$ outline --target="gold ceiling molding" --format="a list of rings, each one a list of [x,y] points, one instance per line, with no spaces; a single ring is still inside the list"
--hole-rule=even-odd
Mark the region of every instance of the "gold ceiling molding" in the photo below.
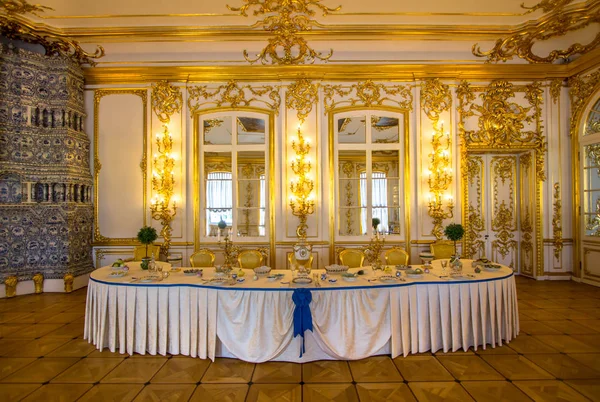
[[[168,124],[172,115],[181,111],[183,101],[182,100],[182,94],[180,88],[171,85],[165,80],[152,84],[152,107],[154,112],[160,121],[165,124]]]
[[[307,78],[301,78],[289,86],[286,95],[286,107],[289,109],[293,109],[297,111],[297,116],[300,123],[303,123],[312,110],[313,106],[318,101],[318,92],[319,84],[313,84],[311,80]]]
[[[578,75],[568,79],[567,83],[570,88],[569,92],[571,116],[570,119],[570,129],[569,133],[572,137],[577,135],[577,125],[580,113],[590,97],[594,94],[597,87],[600,83],[600,71],[596,71],[586,75]]]
[[[528,10],[525,14],[529,14],[541,8],[544,13],[547,13],[559,8],[561,8],[572,2],[574,0],[543,0],[531,7],[525,6],[525,2],[521,4],[521,8]]]
[[[99,45],[94,53],[90,53],[83,50],[77,41],[56,33],[52,30],[34,23],[20,16],[24,14],[30,13],[37,16],[38,14],[52,9],[44,6],[36,5],[32,5],[23,0],[0,0],[0,10],[4,12],[0,16],[0,35],[9,39],[18,40],[43,46],[47,56],[54,56],[60,55],[71,59],[80,64],[89,64],[93,66],[97,63],[92,59],[97,59],[104,56],[104,49]]]
[[[217,88],[211,89],[206,85],[188,87],[188,108],[192,114],[208,106],[237,108],[250,106],[255,103],[263,104],[278,116],[281,99],[279,92],[280,86],[266,85],[261,86],[241,85],[233,79],[226,84],[218,86]],[[267,96],[269,100],[261,99]]]
[[[541,118],[543,98],[543,89],[541,83],[537,82],[524,86],[517,86],[507,81],[500,80],[492,82],[488,87],[475,87],[464,81],[457,87],[457,91],[459,116],[458,129],[466,147],[472,149],[491,149],[530,148],[536,151],[536,172],[538,180],[542,181],[546,180],[544,161],[547,145]],[[523,92],[530,106],[525,107],[509,100],[515,97],[515,92]],[[466,130],[466,119],[471,117],[476,117],[478,121],[478,129]],[[534,129],[525,130],[525,123],[530,123],[535,125]],[[481,104],[475,102],[477,92],[480,92]]]
[[[407,110],[412,110],[413,98],[412,89],[410,85],[388,85],[375,83],[371,80],[365,80],[353,85],[327,85],[323,86],[325,114],[340,106],[355,106],[370,107],[383,106],[390,103],[397,107]],[[336,96],[342,100],[335,101]]]
[[[549,40],[554,37],[562,36],[569,32],[580,30],[594,23],[600,23],[600,2],[592,0],[583,6],[568,10],[564,8],[567,2],[557,2],[556,8],[552,8],[552,13],[536,22],[534,26],[526,26],[506,37],[497,40],[494,47],[487,51],[482,51],[478,43],[473,44],[472,52],[475,56],[487,58],[487,63],[511,60],[516,56],[531,63],[552,63],[559,59],[566,60],[573,55],[586,53],[597,47],[600,43],[600,32],[590,43],[583,45],[577,42],[566,49],[559,49],[551,51],[546,57],[533,54],[533,48],[537,43]]]
[[[265,15],[264,19],[258,21],[256,25],[262,25],[264,30],[275,35],[269,39],[268,45],[253,59],[245,49],[243,53],[245,59],[252,64],[259,61],[263,64],[282,65],[312,64],[317,60],[326,61],[334,54],[331,48],[328,54],[323,54],[309,47],[307,41],[298,33],[311,31],[313,26],[317,25],[316,20],[309,18],[315,15],[313,8],[319,9],[324,16],[331,12],[340,10],[340,6],[334,9],[320,4],[320,0],[244,0],[245,4],[238,8],[227,5],[230,10],[238,12],[244,17],[248,17],[247,10],[256,7],[253,13],[256,16]]]

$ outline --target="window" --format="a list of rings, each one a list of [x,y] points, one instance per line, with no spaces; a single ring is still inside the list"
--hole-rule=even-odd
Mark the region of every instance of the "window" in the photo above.
[[[201,236],[215,238],[219,233],[218,223],[224,221],[234,238],[258,238],[267,236],[266,213],[269,203],[266,192],[268,176],[266,159],[268,146],[267,133],[269,120],[263,115],[255,113],[236,112],[224,114],[222,113],[203,116],[198,120],[200,142],[200,172],[203,182],[200,191],[201,222],[202,231]]]
[[[405,115],[401,113],[381,112],[363,112],[340,113],[334,117],[334,131],[333,135],[335,172],[336,208],[339,212],[336,219],[336,237],[355,237],[373,234],[373,218],[379,219],[377,230],[393,235],[402,235],[404,218],[400,179],[404,174],[404,127]]]

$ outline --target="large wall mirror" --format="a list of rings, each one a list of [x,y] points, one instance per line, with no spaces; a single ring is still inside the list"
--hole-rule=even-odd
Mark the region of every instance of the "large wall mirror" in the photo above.
[[[408,226],[407,207],[408,181],[404,178],[408,173],[406,152],[408,139],[407,132],[407,115],[403,112],[372,110],[374,111],[356,110],[331,115],[330,149],[333,166],[332,188],[335,188],[334,217],[334,241],[341,242],[363,241],[375,233],[373,222],[378,221],[377,231],[391,236],[389,241],[406,242],[408,238]]]
[[[270,144],[272,140],[272,124],[270,115],[245,111],[230,111],[196,115],[197,183],[197,209],[196,242],[214,242],[227,233],[236,241],[267,242],[270,235],[270,202],[269,198],[270,168]]]

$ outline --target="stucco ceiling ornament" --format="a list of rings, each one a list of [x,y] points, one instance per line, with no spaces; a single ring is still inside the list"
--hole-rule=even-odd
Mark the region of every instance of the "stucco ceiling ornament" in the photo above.
[[[95,59],[102,58],[105,54],[103,46],[98,46],[93,54],[83,50],[77,41],[67,38],[62,35],[58,34],[50,29],[31,22],[21,17],[21,15],[29,13],[38,16],[38,14],[52,9],[48,7],[37,5],[32,5],[23,0],[0,0],[0,35],[9,39],[19,40],[43,46],[48,56],[54,56],[58,55],[67,57],[80,64],[85,64],[96,65]]]
[[[244,0],[245,4],[239,8],[226,5],[230,10],[237,12],[242,16],[247,17],[247,11],[251,8],[257,8],[253,11],[254,16],[264,15],[265,17],[254,25],[262,25],[265,31],[273,33],[273,37],[269,39],[268,44],[262,51],[253,58],[248,54],[247,49],[243,52],[245,59],[252,64],[260,60],[261,64],[284,65],[313,64],[316,60],[326,61],[334,54],[331,48],[328,54],[323,54],[312,49],[301,35],[304,32],[311,31],[313,26],[317,26],[318,22],[310,18],[316,14],[313,8],[319,9],[325,16],[332,12],[341,10],[341,6],[330,8],[320,4],[320,0]]]
[[[545,11],[552,10],[550,14],[539,19],[532,24],[527,23],[508,37],[498,39],[493,48],[487,51],[482,51],[478,43],[473,45],[472,52],[475,56],[487,58],[486,63],[490,63],[511,60],[516,56],[531,63],[552,63],[560,59],[567,61],[572,56],[578,54],[584,54],[596,48],[600,43],[600,33],[598,33],[592,41],[587,44],[574,43],[566,49],[559,49],[551,51],[546,57],[534,54],[533,47],[540,42],[546,41],[552,38],[562,36],[570,32],[581,30],[594,23],[600,23],[600,2],[592,1],[583,5],[577,4],[575,8],[564,8],[569,2],[563,1],[545,2],[539,3],[553,3],[554,7],[539,6]],[[534,6],[532,10],[538,7]]]

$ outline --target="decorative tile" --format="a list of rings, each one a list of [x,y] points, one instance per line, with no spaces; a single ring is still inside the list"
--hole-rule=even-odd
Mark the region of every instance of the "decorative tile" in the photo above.
[[[407,384],[402,383],[358,383],[356,387],[361,402],[417,402]]]
[[[153,383],[163,383],[167,384],[188,383],[196,384],[202,377],[210,364],[210,360],[186,357],[173,357],[167,361],[163,367],[158,371],[151,381]]]
[[[500,374],[478,356],[438,356],[437,358],[445,368],[449,370],[454,377],[459,380],[502,380],[503,378]]]
[[[196,389],[189,402],[244,402],[249,388],[247,384],[201,384]]]
[[[246,383],[250,382],[254,368],[254,364],[241,361],[236,359],[216,358],[214,362],[209,367],[202,379],[202,383]]]
[[[352,381],[352,377],[349,368],[348,363],[344,361],[318,361],[302,364],[303,380],[306,383],[348,383]]]
[[[24,399],[23,402],[50,401],[55,401],[66,402],[75,401],[92,387],[92,384],[70,384],[66,386],[62,384],[49,384],[41,387]]]
[[[353,384],[346,384],[342,383],[332,384],[313,384],[305,384],[302,386],[303,394],[303,402],[359,402],[357,391]]]
[[[505,377],[510,380],[546,379],[554,379],[552,375],[533,363],[523,356],[517,355],[497,355],[493,356],[481,356],[484,360],[497,370]]]
[[[507,344],[512,349],[519,353],[524,353],[526,352],[530,354],[537,353],[557,353],[559,351],[549,346],[535,337],[523,335],[520,335]]]
[[[600,382],[597,380],[570,380],[565,382],[566,383],[580,393],[587,397],[596,402],[600,401]]]
[[[3,400],[10,401],[19,401],[36,390],[41,387],[41,384],[0,384],[0,394]]]
[[[268,362],[257,364],[256,365],[252,379],[252,383],[297,383],[301,382],[302,374],[302,369],[301,364],[282,362]]]
[[[249,401],[274,402],[302,402],[302,389],[300,384],[251,384],[246,400]]]
[[[148,357],[144,359],[127,359],[118,366],[100,381],[103,383],[145,383],[149,381],[167,361],[167,358]]]
[[[461,385],[455,382],[411,382],[409,386],[417,398],[419,402],[453,402],[451,401],[460,402],[473,401],[473,400]]]
[[[537,335],[535,337],[544,343],[552,347],[561,352],[568,353],[595,353],[599,352],[598,348],[594,344],[586,343],[574,337],[576,336],[564,335]],[[597,342],[597,337],[593,335],[596,339]]]
[[[527,358],[537,365],[550,373],[557,378],[562,379],[587,379],[600,378],[600,372],[594,370],[572,358],[567,355],[561,354],[541,354],[537,355],[526,355]]]
[[[152,384],[145,387],[137,396],[134,401],[174,402],[187,402],[197,386],[194,385],[185,385],[179,384],[175,385],[159,384]]]
[[[36,360],[36,358],[0,358],[0,379],[5,377],[22,368]]]
[[[143,388],[143,384],[100,384],[93,387],[78,400],[78,402],[128,402],[133,400]]]
[[[516,381],[512,383],[519,388],[529,396],[536,401],[544,402],[548,401],[557,402],[589,402],[588,399],[561,381],[551,380],[547,380],[545,381]]]
[[[387,356],[375,356],[364,359],[349,362],[350,369],[353,377],[356,382],[400,382],[404,380],[399,373],[391,359]]]
[[[75,358],[42,358],[35,361],[1,380],[2,382],[15,383],[41,383],[49,381],[64,371],[69,367],[76,363],[79,359]]]
[[[96,359],[86,358],[81,360],[53,379],[51,383],[95,383],[99,381],[122,362],[124,358]]]
[[[450,373],[445,369],[435,357],[431,356],[409,356],[407,357],[398,357],[393,360],[404,379],[408,381],[453,381],[454,379]]]
[[[491,401],[506,402],[529,402],[532,400],[525,395],[522,391],[509,382],[505,381],[465,381],[460,383],[477,402],[487,402]]]

